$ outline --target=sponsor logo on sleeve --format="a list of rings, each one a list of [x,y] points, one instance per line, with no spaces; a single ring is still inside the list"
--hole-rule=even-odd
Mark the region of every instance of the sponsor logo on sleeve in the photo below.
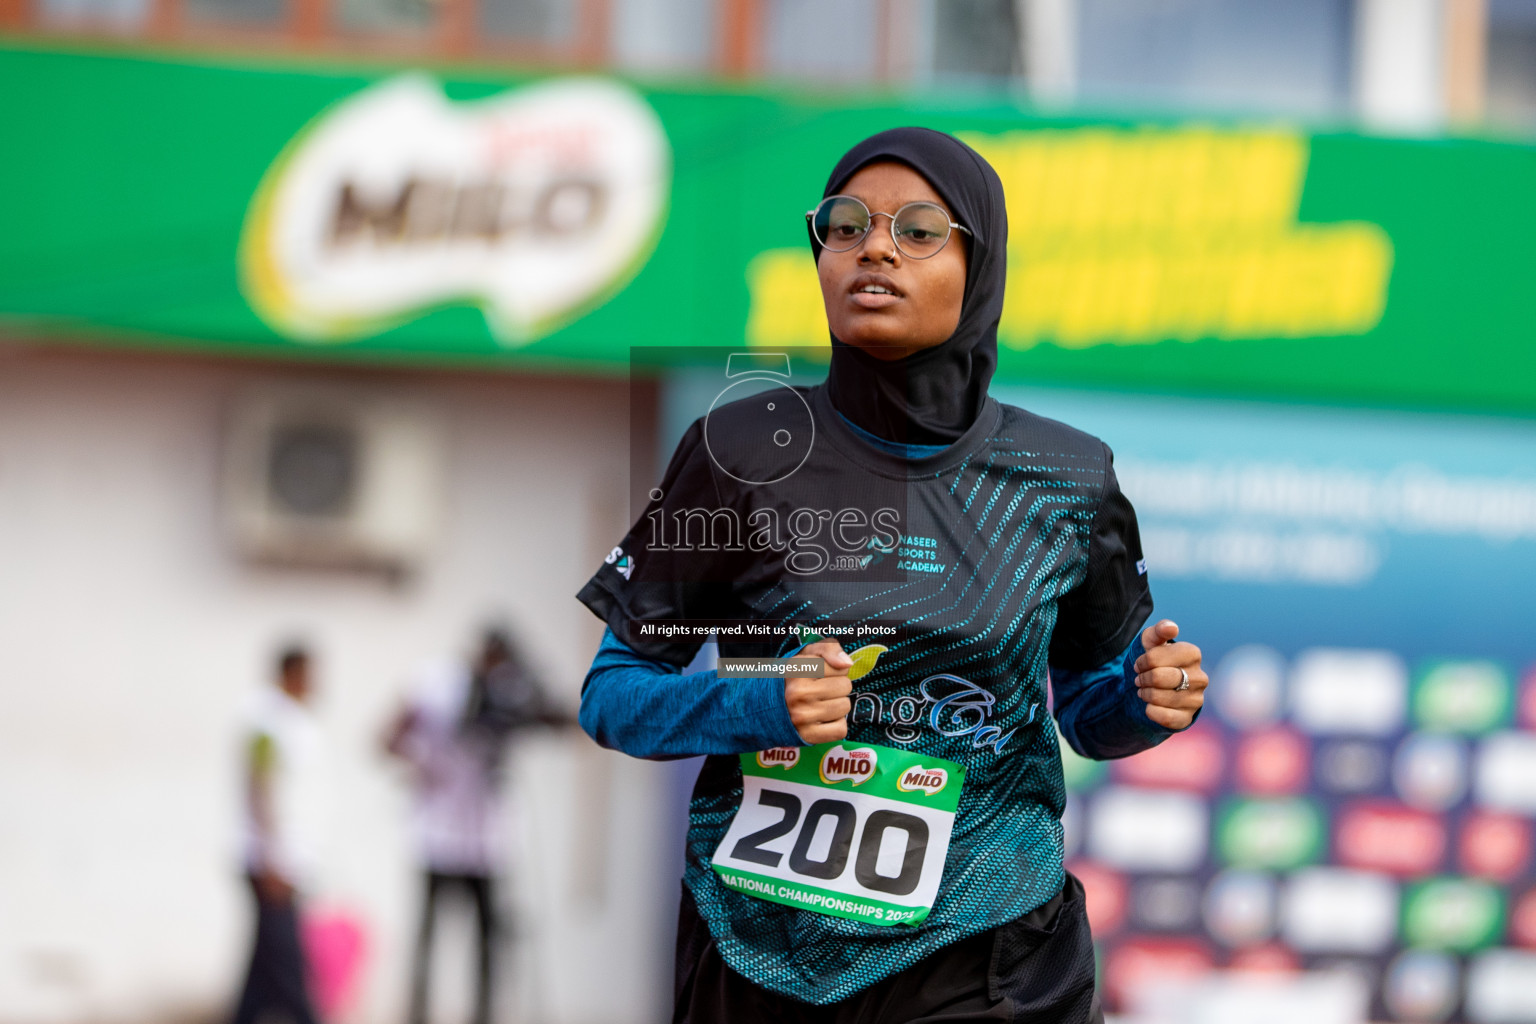
[[[839,744],[828,750],[823,756],[819,769],[822,782],[829,784],[848,781],[856,787],[874,776],[878,758],[875,750],[871,748],[860,748],[846,749]]]
[[[627,581],[631,578],[634,568],[634,559],[624,553],[622,547],[614,547],[605,559],[605,563],[613,566]]]

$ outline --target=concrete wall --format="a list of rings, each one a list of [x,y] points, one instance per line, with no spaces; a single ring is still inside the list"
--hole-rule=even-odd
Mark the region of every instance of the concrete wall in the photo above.
[[[244,697],[267,679],[273,644],[290,634],[309,637],[317,651],[318,711],[332,747],[337,809],[316,901],[345,907],[366,919],[372,944],[360,999],[346,1021],[399,1021],[417,898],[402,777],[377,754],[377,736],[418,659],[466,649],[486,616],[501,613],[515,625],[552,688],[572,707],[601,627],[571,596],[626,527],[628,397],[623,383],[451,373],[322,369],[235,361],[7,348],[0,351],[0,1022],[216,1019],[228,1011],[247,951],[250,908],[237,871],[238,715]],[[661,768],[602,752],[580,734],[528,742],[515,756],[512,800],[518,841],[508,898],[521,912],[503,1020],[619,1023],[659,1018],[670,955],[668,852],[669,777]],[[431,403],[447,426],[445,530],[422,572],[400,584],[364,573],[263,567],[242,562],[220,528],[218,485],[221,425],[233,396],[247,388],[318,382],[346,391],[399,394]],[[446,1009],[467,1008],[467,941],[450,936],[440,988]]]

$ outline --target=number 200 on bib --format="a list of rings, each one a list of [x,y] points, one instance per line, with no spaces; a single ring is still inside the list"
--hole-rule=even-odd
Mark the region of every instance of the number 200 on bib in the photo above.
[[[713,857],[713,868],[727,886],[750,895],[815,912],[882,925],[915,924],[926,918],[937,895],[964,777],[962,765],[886,747],[839,743],[800,748],[780,748],[742,755],[743,802]]]

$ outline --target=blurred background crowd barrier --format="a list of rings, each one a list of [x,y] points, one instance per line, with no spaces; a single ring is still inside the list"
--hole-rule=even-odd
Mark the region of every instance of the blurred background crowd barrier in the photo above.
[[[1192,731],[1125,763],[1067,761],[1069,864],[1087,883],[1107,1006],[1126,1021],[1536,1021],[1536,359],[1536,0],[0,0],[0,1023],[94,1024],[223,1021],[234,1004],[251,928],[239,857],[241,709],[286,637],[306,639],[337,800],[311,901],[312,958],[334,1024],[403,1021],[421,888],[408,828],[409,789],[377,741],[424,661],[467,656],[474,628],[509,621],[558,710],[570,714],[602,627],[571,597],[611,548],[685,423],[708,408],[729,352],[825,345],[825,325],[803,225],[833,161],[855,139],[911,122],[959,133],[998,167],[1011,205],[1010,284],[996,394],[1105,437],[1141,521],[1157,605],[1204,647],[1213,678],[1209,708]],[[665,1019],[684,803],[695,765],[632,762],[558,729],[518,737],[508,757],[499,1020],[521,1024],[644,1024]],[[434,1021],[468,1017],[475,947],[467,923],[437,936]],[[719,366],[663,372],[633,353],[664,345],[720,350]]]

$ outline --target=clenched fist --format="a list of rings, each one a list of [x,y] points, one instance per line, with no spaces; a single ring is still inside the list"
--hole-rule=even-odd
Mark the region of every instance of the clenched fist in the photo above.
[[[837,641],[819,641],[804,648],[796,657],[820,657],[825,661],[826,673],[822,678],[800,677],[785,677],[785,697],[791,719],[805,745],[836,741],[847,736],[847,716],[851,709],[850,695],[853,689],[847,673],[853,663]]]
[[[1145,652],[1135,663],[1137,694],[1147,704],[1146,713],[1149,719],[1169,729],[1181,730],[1189,726],[1204,702],[1204,696],[1209,680],[1202,667],[1202,651],[1192,643],[1175,641],[1180,629],[1174,622],[1164,619],[1149,627],[1141,635]],[[1187,675],[1187,689],[1176,689]]]

